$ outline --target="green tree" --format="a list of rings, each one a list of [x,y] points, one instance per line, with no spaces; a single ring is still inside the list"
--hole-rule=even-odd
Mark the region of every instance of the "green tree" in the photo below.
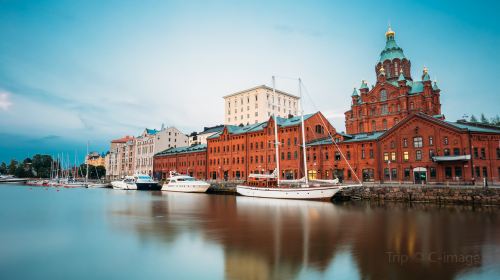
[[[470,122],[477,123],[478,122],[477,118],[473,115],[471,115],[470,120]]]
[[[8,174],[13,175],[16,173],[16,170],[18,166],[18,162],[14,159],[12,159],[8,167]]]
[[[7,167],[6,163],[4,162],[3,161],[0,165],[0,174],[6,174],[8,170]]]
[[[493,125],[498,126],[500,126],[500,116],[498,115],[496,115],[496,116],[492,118],[490,123]]]
[[[33,156],[32,163],[32,168],[36,177],[45,178],[49,178],[50,176],[51,169],[53,160],[51,156],[50,155],[46,155],[36,154],[37,155]]]
[[[485,124],[489,124],[489,122],[485,115],[483,114],[485,113],[481,113],[481,118],[480,116],[481,122],[481,123]]]

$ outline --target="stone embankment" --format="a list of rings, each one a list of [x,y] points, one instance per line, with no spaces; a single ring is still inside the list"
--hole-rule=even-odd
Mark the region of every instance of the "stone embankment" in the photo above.
[[[500,205],[500,188],[490,188],[466,186],[419,186],[413,185],[403,186],[405,185],[397,186],[371,185],[373,186],[367,186],[347,188],[342,190],[336,194],[335,198],[340,200],[363,199],[368,200],[414,202],[428,202],[440,204],[470,204],[493,205]]]

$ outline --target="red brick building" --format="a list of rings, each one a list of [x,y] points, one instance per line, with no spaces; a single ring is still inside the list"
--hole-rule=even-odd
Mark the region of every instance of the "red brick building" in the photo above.
[[[375,68],[377,82],[370,90],[364,80],[359,91],[353,89],[351,109],[346,112],[346,134],[337,132],[320,112],[305,116],[306,149],[309,178],[328,179],[339,177],[347,181],[424,183],[468,184],[484,180],[500,183],[500,128],[462,121],[448,122],[441,113],[440,90],[435,82],[431,82],[428,70],[424,70],[420,81],[414,81],[411,75],[411,64],[395,41],[395,33],[389,29],[386,34],[386,45]],[[241,127],[228,125],[220,132],[207,139],[207,147],[185,148],[181,151],[173,149],[162,152],[155,157],[155,173],[166,175],[172,169],[204,179],[225,180],[235,180],[246,179],[249,173],[271,173],[276,165],[274,142],[274,121],[271,117],[267,122]],[[300,116],[286,119],[278,118],[280,173],[281,178],[300,178],[304,176]],[[328,132],[333,136],[337,145],[332,142]]]

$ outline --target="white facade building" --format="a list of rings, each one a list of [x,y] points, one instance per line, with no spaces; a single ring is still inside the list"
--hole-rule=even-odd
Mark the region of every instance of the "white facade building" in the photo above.
[[[223,130],[224,129],[224,125],[217,125],[219,126],[208,127],[204,127],[204,130],[200,132],[195,132],[189,135],[188,145],[190,146],[200,144],[207,144],[207,138]]]
[[[135,154],[135,138],[130,136],[125,136],[125,137],[111,141],[111,144],[109,154],[106,155],[105,165],[106,169],[106,178],[111,180],[115,180],[120,179],[128,175],[133,175],[135,166],[134,162]]]
[[[188,136],[183,133],[175,127],[164,128],[163,125],[160,130],[146,128],[141,135],[136,138],[135,145],[136,150],[135,167],[135,172],[143,174],[153,175],[153,158],[156,153],[163,151],[169,148],[176,147],[188,146]]]
[[[290,115],[298,115],[298,109],[299,97],[293,95],[276,89],[274,94],[273,89],[265,85],[261,85],[256,87],[224,96],[225,106],[225,125],[247,125],[267,121],[271,115],[275,114],[277,116],[286,118]]]

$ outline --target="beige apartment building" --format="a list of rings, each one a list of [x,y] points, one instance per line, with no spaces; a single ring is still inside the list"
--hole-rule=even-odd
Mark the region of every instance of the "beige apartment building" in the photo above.
[[[109,153],[106,157],[105,168],[106,166],[106,178],[113,180],[120,179],[128,175],[133,175],[135,166],[134,164],[135,154],[135,138],[132,136],[126,136],[119,139],[112,140]]]
[[[277,116],[286,118],[290,115],[297,115],[298,111],[298,107],[299,97],[279,90],[275,90],[274,93],[272,88],[265,85],[261,85],[256,87],[230,94],[223,97],[225,102],[225,125],[247,125],[267,121],[271,115],[275,114]]]
[[[155,154],[169,148],[173,148],[185,146],[188,146],[188,136],[183,133],[178,129],[174,127],[163,127],[159,130],[146,128],[140,136],[136,137],[135,142],[136,153],[135,164],[135,173],[146,174],[152,176],[153,172],[153,158]]]
[[[224,125],[219,125],[215,126],[209,127],[204,127],[203,131],[199,132],[194,132],[189,135],[188,144],[188,146],[190,146],[202,144],[207,144],[207,138],[223,130],[224,129]]]

